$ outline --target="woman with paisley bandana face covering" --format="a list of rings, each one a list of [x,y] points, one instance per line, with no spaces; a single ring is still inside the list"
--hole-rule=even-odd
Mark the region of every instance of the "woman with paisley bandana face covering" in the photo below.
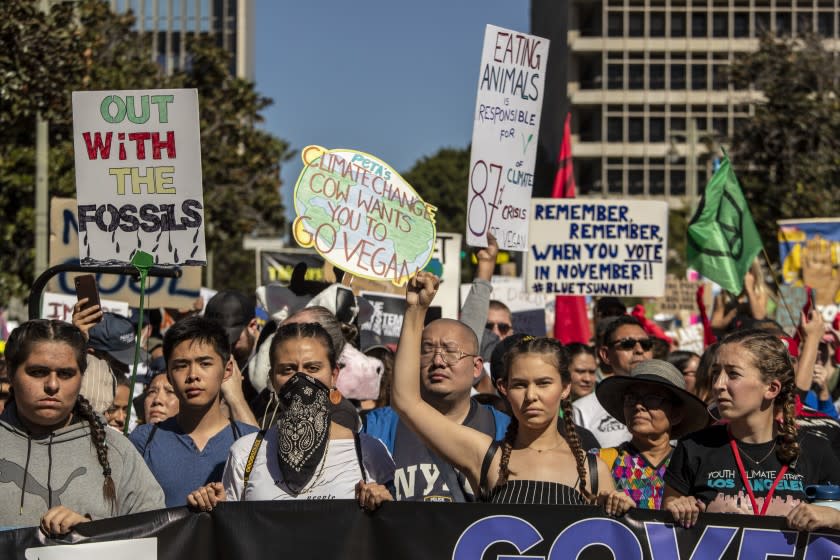
[[[336,358],[328,333],[318,323],[296,323],[279,326],[270,348],[270,379],[275,395],[266,416],[269,420],[267,428],[239,440],[231,449],[221,484],[210,484],[193,492],[187,502],[194,507],[206,510],[227,499],[241,501],[307,499],[357,499],[362,507],[372,509],[393,498],[389,489],[393,481],[394,463],[381,441],[364,434],[359,434],[332,421],[329,404],[341,398],[335,387],[338,370]]]

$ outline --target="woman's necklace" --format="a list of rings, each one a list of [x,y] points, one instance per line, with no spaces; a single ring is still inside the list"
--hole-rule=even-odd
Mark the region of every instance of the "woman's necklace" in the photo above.
[[[754,459],[754,458],[738,445],[737,445],[739,452],[752,461],[754,464],[759,465],[765,461],[773,452],[775,450],[776,444],[775,439],[771,448],[767,454],[759,460]]]
[[[543,449],[537,449],[527,445],[527,449],[530,449],[539,453],[542,453],[546,451],[550,451],[555,449],[563,445],[564,441],[561,441],[555,445],[554,446]]]

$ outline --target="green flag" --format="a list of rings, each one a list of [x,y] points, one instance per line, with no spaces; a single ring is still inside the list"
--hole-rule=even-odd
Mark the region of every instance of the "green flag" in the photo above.
[[[688,265],[704,276],[712,280],[731,293],[738,294],[743,290],[744,277],[762,247],[760,237],[737,179],[727,156],[709,182],[699,206],[688,228],[687,259]]]

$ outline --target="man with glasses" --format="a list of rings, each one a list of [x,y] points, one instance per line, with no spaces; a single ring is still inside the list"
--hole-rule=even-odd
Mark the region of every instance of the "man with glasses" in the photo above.
[[[599,348],[598,355],[601,361],[614,376],[627,376],[636,364],[652,359],[653,342],[637,319],[629,315],[623,315],[613,319],[604,330],[602,342]],[[602,447],[615,447],[630,439],[630,434],[625,425],[607,412],[601,405],[594,392],[575,401],[573,405],[575,423],[586,428],[592,432]]]
[[[474,332],[463,323],[450,319],[439,319],[429,324],[424,330],[421,343],[420,370],[421,375],[420,384],[422,398],[443,414],[458,422],[483,432],[495,439],[503,439],[510,418],[491,407],[480,405],[469,397],[474,380],[481,376],[483,371],[483,360],[478,354],[478,341]],[[433,453],[398,417],[389,406],[370,411],[365,418],[365,432],[381,439],[393,456],[396,466],[394,481],[397,500],[418,501],[457,502],[475,501],[475,493],[463,475]]]
[[[500,341],[514,334],[512,322],[512,314],[509,308],[503,303],[497,300],[490,300],[488,309],[487,320],[485,328],[493,333],[498,337]]]

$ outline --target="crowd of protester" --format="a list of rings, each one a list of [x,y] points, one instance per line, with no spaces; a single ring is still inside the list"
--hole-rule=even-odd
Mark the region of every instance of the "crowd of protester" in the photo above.
[[[459,319],[427,319],[440,279],[421,271],[408,282],[400,344],[361,344],[356,307],[327,289],[305,307],[272,314],[263,326],[255,315],[255,300],[237,292],[221,291],[201,310],[186,311],[162,333],[159,324],[116,316],[79,301],[71,323],[33,319],[16,328],[5,343],[0,382],[0,529],[38,525],[49,535],[65,534],[81,522],[185,504],[197,511],[210,511],[221,501],[353,499],[370,511],[387,501],[470,502],[599,505],[607,515],[622,515],[632,508],[667,510],[681,526],[692,526],[702,511],[785,516],[793,529],[840,528],[840,511],[807,503],[805,489],[808,485],[840,483],[840,430],[836,406],[838,333],[814,309],[803,313],[794,339],[766,316],[768,293],[754,270],[747,274],[745,293],[717,300],[709,322],[718,340],[699,354],[681,350],[615,298],[603,298],[594,303],[595,338],[564,346],[555,339],[518,333],[506,303],[489,299],[497,249],[494,241],[477,253],[477,272]],[[138,331],[142,353],[134,387],[131,374]]]

